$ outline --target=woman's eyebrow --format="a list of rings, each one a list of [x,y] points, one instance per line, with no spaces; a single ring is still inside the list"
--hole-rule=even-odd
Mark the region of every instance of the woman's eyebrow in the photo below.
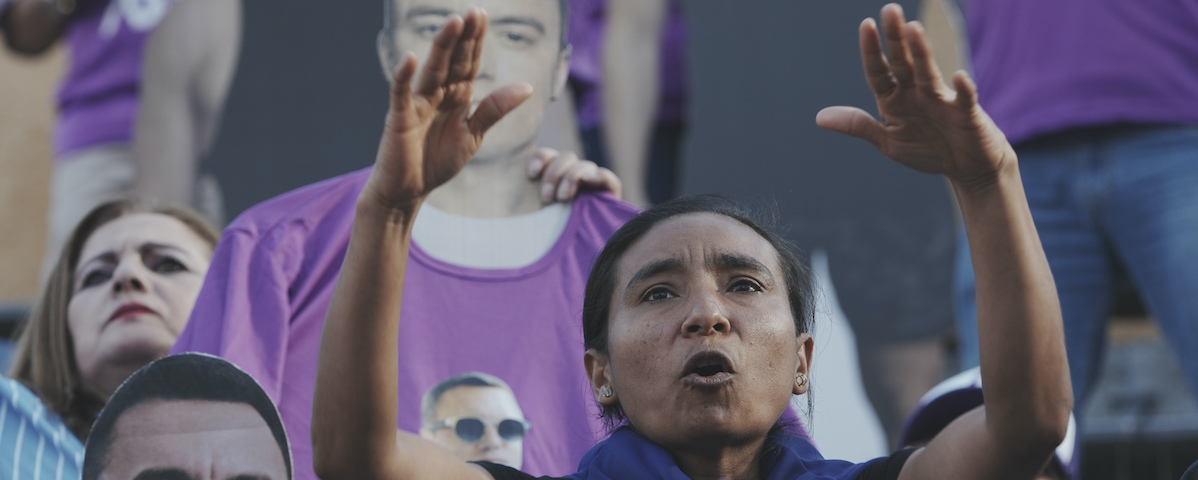
[[[663,273],[681,271],[685,268],[681,260],[674,258],[669,258],[652,262],[640,268],[630,279],[625,289],[626,296],[634,285],[643,280]]]
[[[148,253],[156,253],[164,251],[174,252],[179,255],[190,256],[190,254],[185,250],[175,245],[152,242],[145,242],[138,249],[141,254],[144,255]]]
[[[117,258],[115,251],[108,251],[96,255],[86,260],[79,263],[75,273],[77,274],[85,270],[91,264],[97,262],[115,263]]]
[[[720,254],[708,259],[706,267],[711,270],[715,271],[724,270],[745,270],[752,271],[759,275],[765,277],[768,281],[773,282],[774,278],[769,268],[759,261],[752,257],[740,254],[726,254]]]

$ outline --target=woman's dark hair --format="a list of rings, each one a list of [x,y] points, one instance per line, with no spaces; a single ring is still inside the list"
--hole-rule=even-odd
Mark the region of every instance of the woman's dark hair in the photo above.
[[[786,287],[796,335],[810,332],[813,324],[813,298],[809,271],[798,256],[796,246],[728,199],[717,195],[695,195],[681,197],[651,207],[627,222],[611,236],[596,259],[587,281],[583,309],[583,324],[584,346],[604,354],[608,352],[609,319],[619,262],[630,247],[661,222],[678,216],[699,213],[718,214],[735,220],[754,230],[775,249]],[[601,406],[601,416],[610,430],[623,423],[627,419],[618,403],[610,406]],[[808,392],[808,409],[810,412],[812,399]]]

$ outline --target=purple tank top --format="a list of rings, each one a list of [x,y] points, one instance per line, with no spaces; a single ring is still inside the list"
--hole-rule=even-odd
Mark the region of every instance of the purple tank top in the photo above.
[[[602,121],[602,45],[604,41],[607,0],[569,0],[570,13],[569,17],[568,40],[572,47],[570,70],[571,84],[576,90],[578,117],[580,127],[585,128],[599,127]],[[680,0],[669,0],[668,11],[660,45],[661,51],[661,64],[659,80],[660,92],[657,120],[667,122],[682,121],[686,118],[688,85],[686,76],[685,55],[687,32]]]
[[[1087,0],[965,0],[964,7],[980,101],[1012,143],[1071,128],[1116,123],[1177,123],[1198,124],[1198,0],[1110,0],[1098,2]]]
[[[66,26],[64,37],[69,52],[66,72],[58,94],[58,122],[55,135],[55,151],[58,158],[82,149],[110,143],[127,143],[131,140],[138,106],[138,96],[144,48],[149,35],[166,14],[174,0],[79,0],[77,13]]]

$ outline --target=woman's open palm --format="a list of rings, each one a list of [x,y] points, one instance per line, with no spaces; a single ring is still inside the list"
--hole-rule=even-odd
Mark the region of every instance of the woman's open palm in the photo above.
[[[922,27],[916,22],[905,23],[901,9],[896,5],[889,5],[881,11],[888,45],[884,56],[877,24],[871,19],[864,20],[860,28],[860,45],[866,79],[875,96],[883,123],[859,108],[838,106],[825,108],[817,116],[817,123],[822,127],[867,140],[887,157],[921,172],[941,174],[960,182],[982,181],[992,177],[1002,164],[1014,160],[1014,152],[988,115],[978,106],[976,88],[965,72],[957,72],[951,79],[952,87],[945,84],[934,62]]]

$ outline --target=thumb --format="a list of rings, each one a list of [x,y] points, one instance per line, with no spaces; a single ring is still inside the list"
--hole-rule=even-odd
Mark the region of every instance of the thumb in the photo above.
[[[851,107],[834,106],[822,109],[817,115],[816,120],[817,125],[823,128],[866,140],[880,150],[884,150],[885,138],[885,128],[870,115],[862,109]]]
[[[468,120],[469,129],[474,136],[480,139],[487,130],[508,113],[530,97],[533,92],[531,85],[525,83],[521,83],[504,87],[488,95],[480,104],[474,113]]]

